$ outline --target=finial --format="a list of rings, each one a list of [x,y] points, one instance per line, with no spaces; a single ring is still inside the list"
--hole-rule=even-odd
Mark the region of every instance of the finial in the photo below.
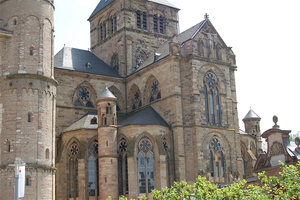
[[[275,114],[273,117],[274,126],[272,127],[275,129],[279,129],[279,125],[277,125],[278,119],[278,118]]]
[[[106,84],[105,82],[106,90],[108,87],[107,82]]]
[[[209,15],[206,13],[205,12],[204,18],[205,20],[209,18]]]

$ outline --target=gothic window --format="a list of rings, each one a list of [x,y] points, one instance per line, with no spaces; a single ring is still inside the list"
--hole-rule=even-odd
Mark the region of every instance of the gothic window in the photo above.
[[[155,101],[153,100],[159,99],[161,98],[161,94],[159,90],[159,85],[158,81],[154,81],[151,86],[150,93],[150,102]]]
[[[71,144],[68,151],[69,157],[69,163],[68,161],[69,167],[68,165],[69,171],[69,198],[74,198],[78,197],[78,152],[79,150],[77,142],[73,141]]]
[[[104,22],[100,24],[100,41],[103,41],[106,37],[106,23]]]
[[[141,94],[139,88],[135,85],[133,85],[130,91],[129,98],[130,98],[132,103],[132,108],[131,106],[132,110],[133,110],[137,108],[142,106]]]
[[[154,189],[154,158],[152,148],[152,144],[150,140],[146,137],[145,136],[139,141],[138,146],[138,151],[139,149],[138,158],[138,174],[139,192],[148,194],[149,193]]]
[[[98,164],[98,142],[95,138],[95,140],[93,140],[89,146],[88,152],[89,157],[88,158],[88,164],[87,168],[88,172],[87,171],[88,177],[88,185],[87,183],[88,196],[97,196],[99,195],[98,186],[99,185],[98,178],[99,171]]]
[[[218,81],[214,74],[210,69],[205,75],[204,80],[204,91],[205,105],[205,109],[206,123],[211,125],[220,126],[222,125],[221,120],[221,115],[220,98],[218,86]]]
[[[133,71],[137,70],[144,62],[146,60],[147,56],[147,55],[143,50],[139,50],[136,54],[136,66],[137,67],[133,68]]]
[[[74,106],[81,106],[93,108],[94,107],[91,101],[91,94],[89,90],[85,87],[80,87],[79,89],[78,87],[77,94],[77,98],[74,103]]]
[[[114,53],[111,59],[111,67],[116,70],[119,71],[119,65],[118,54],[116,53]]]
[[[218,182],[222,182],[222,178],[226,177],[225,176],[225,160],[221,144],[218,137],[216,136],[214,136],[211,141],[210,146],[210,175],[215,178],[214,181]]]
[[[171,182],[171,158],[170,149],[168,144],[167,139],[166,137],[163,137],[163,146],[166,153],[166,164],[167,180],[167,184],[169,187],[172,183]]]
[[[139,11],[136,11],[136,20],[137,28],[142,29],[147,29],[147,16],[146,12],[141,11],[137,10]]]
[[[111,32],[112,34],[116,32],[117,28],[117,19],[116,15],[113,15],[110,20],[111,24],[110,23],[111,28],[110,26],[111,29]]]
[[[124,195],[128,194],[128,161],[127,154],[128,144],[125,138],[121,138],[121,139],[118,144],[118,179],[119,191],[119,195]]]
[[[163,34],[165,32],[164,21],[165,21],[163,17],[161,15],[157,16],[159,15],[154,15],[153,18],[153,28],[154,32],[161,33]]]

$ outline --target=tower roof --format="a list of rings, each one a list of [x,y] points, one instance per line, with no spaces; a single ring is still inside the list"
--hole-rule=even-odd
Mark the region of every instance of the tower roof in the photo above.
[[[110,90],[106,87],[102,92],[97,98],[99,99],[100,98],[115,98],[116,100],[116,98]]]
[[[88,19],[89,20],[91,18],[107,6],[115,0],[101,0],[96,7]],[[164,5],[174,8],[179,9],[177,8],[166,0],[148,0],[148,1]]]
[[[244,119],[248,119],[252,118],[261,119],[251,108],[249,111],[243,119],[244,121]]]

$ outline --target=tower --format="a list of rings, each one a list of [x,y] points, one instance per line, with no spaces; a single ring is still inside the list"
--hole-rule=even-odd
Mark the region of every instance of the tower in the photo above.
[[[118,71],[121,76],[127,76],[140,69],[145,60],[157,49],[164,43],[178,33],[178,13],[179,9],[167,1],[144,1],[132,0],[128,1],[114,0],[101,0],[89,18],[90,23],[91,49],[94,54]]]
[[[243,119],[244,124],[245,128],[245,132],[249,134],[250,134],[255,137],[256,143],[256,155],[258,154],[258,150],[261,151],[262,147],[262,142],[260,128],[260,122],[261,118],[251,109],[249,111]]]
[[[118,174],[117,139],[116,114],[116,98],[106,87],[97,99],[98,123],[98,143],[99,177],[99,181],[100,199],[106,200],[109,195],[114,199],[118,199]]]
[[[1,195],[0,199],[13,199],[14,191],[14,168],[9,166],[17,160],[21,160],[26,163],[25,182],[25,197],[22,199],[54,199],[55,149],[55,99],[57,83],[54,79],[53,68],[53,15],[54,9],[53,0],[46,0],[42,1],[28,0],[22,1],[14,0],[0,1],[0,90],[1,94],[0,99],[0,116],[2,126],[0,130],[0,176],[1,180],[0,187]]]

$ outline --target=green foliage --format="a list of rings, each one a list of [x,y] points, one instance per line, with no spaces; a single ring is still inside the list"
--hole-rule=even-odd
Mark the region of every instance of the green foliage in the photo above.
[[[156,190],[152,191],[154,199],[159,200],[196,200],[200,199],[211,200],[280,200],[300,200],[300,175],[299,171],[300,167],[300,162],[296,165],[283,165],[282,167],[281,178],[270,176],[271,177],[266,176],[264,172],[258,174],[258,178],[260,181],[259,185],[247,185],[245,180],[232,184],[222,188],[218,188],[217,185],[213,184],[208,181],[203,177],[199,176],[194,184],[187,184],[186,182],[182,181],[178,183],[176,182],[170,187],[164,188],[161,190]]]
[[[203,177],[199,176],[194,184],[189,184],[184,181],[179,182],[175,182],[172,186],[164,188],[160,190],[152,190],[153,198],[157,200],[227,200],[300,200],[300,161],[295,165],[282,165],[282,172],[280,172],[281,177],[280,178],[272,176],[268,177],[264,172],[258,174],[259,184],[255,185],[247,184],[246,179],[232,184],[220,189],[217,185],[210,182]],[[137,200],[146,200],[147,196],[140,196]],[[127,200],[127,197],[121,196],[118,200]],[[112,200],[109,196],[107,200]]]

